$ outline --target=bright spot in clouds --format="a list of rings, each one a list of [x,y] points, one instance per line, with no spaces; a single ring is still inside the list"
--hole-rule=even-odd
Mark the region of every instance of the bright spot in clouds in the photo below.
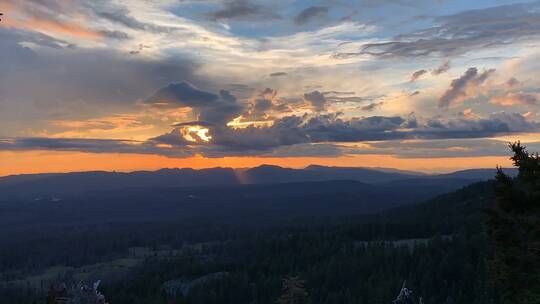
[[[179,129],[182,137],[186,140],[190,142],[209,142],[212,138],[213,137],[209,135],[209,130],[210,129],[199,126],[185,126]]]

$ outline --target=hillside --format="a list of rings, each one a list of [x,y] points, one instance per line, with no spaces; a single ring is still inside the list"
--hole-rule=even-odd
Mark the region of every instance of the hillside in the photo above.
[[[349,216],[373,213],[383,210],[424,200],[448,191],[457,185],[449,186],[443,182],[429,187],[393,184],[370,185],[356,181],[334,180],[332,181],[216,186],[180,187],[146,187],[88,191],[82,194],[26,199],[8,200],[1,203],[0,224],[1,234],[29,229],[44,229],[48,227],[61,226],[65,227],[128,222],[132,223],[143,222],[165,223],[180,220],[205,219],[214,223],[225,223],[237,225],[274,225],[296,219],[304,219],[333,216]]]

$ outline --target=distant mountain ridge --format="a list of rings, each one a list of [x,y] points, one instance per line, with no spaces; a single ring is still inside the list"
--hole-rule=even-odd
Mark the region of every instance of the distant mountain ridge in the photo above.
[[[476,169],[460,171],[446,174],[430,175],[414,172],[385,169],[359,168],[353,167],[329,167],[312,165],[302,169],[283,168],[278,166],[263,165],[257,167],[245,169],[222,168],[198,169],[185,168],[171,169],[162,169],[155,171],[137,171],[128,173],[99,171],[64,173],[33,174],[9,176],[0,178],[0,191],[2,195],[1,199],[20,198],[31,199],[41,197],[60,197],[98,190],[115,190],[127,188],[153,188],[176,187],[215,186],[227,186],[247,184],[264,184],[310,182],[341,180],[349,180],[374,185],[407,186],[424,185],[438,187],[448,191],[452,191],[477,181],[489,180],[495,175],[496,169]],[[504,169],[510,174],[515,174],[515,169]]]
[[[457,171],[450,173],[434,175],[434,177],[441,178],[467,178],[471,179],[484,180],[493,179],[496,173],[497,169],[469,169]],[[516,168],[503,168],[504,172],[509,175],[514,176],[518,173]]]

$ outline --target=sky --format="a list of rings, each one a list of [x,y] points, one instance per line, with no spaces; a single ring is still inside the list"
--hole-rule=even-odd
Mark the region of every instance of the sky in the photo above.
[[[267,163],[296,168],[310,165],[383,167],[434,172],[483,167],[509,166],[507,143],[520,139],[531,151],[540,151],[540,1],[454,0],[276,0],[272,1],[254,0],[95,0],[0,0],[0,143],[0,175],[27,173],[99,170],[150,170],[165,167],[249,167]]]

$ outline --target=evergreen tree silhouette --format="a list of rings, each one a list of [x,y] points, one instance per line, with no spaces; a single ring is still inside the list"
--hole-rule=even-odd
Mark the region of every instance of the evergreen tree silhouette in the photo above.
[[[514,178],[507,175],[498,167],[495,190],[497,199],[496,206],[488,211],[488,233],[493,242],[495,251],[493,257],[490,261],[490,269],[495,283],[500,293],[503,303],[522,304],[540,304],[540,159],[538,154],[529,154],[519,141],[509,145],[514,154],[511,158],[514,164],[518,169],[518,175]]]

